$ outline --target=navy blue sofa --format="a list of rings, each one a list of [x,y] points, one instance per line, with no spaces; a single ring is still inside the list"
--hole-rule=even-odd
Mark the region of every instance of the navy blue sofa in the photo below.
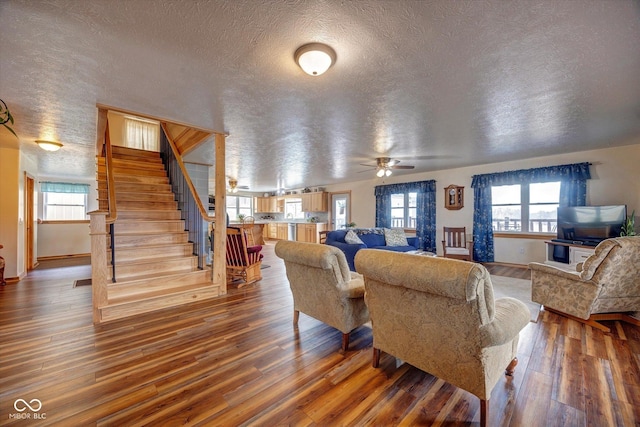
[[[325,244],[334,246],[342,250],[345,254],[350,270],[355,272],[354,260],[356,253],[361,249],[367,248],[387,250],[401,252],[413,251],[418,249],[418,237],[407,237],[408,246],[387,246],[386,243],[383,228],[351,228],[363,242],[363,244],[354,244],[346,243],[345,239],[348,229],[335,230],[327,233]]]

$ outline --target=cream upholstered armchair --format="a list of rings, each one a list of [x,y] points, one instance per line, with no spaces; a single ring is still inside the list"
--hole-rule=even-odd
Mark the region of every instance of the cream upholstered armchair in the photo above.
[[[493,388],[505,370],[509,376],[517,364],[516,354],[520,330],[530,322],[530,312],[525,304],[513,298],[502,298],[494,301],[493,290],[489,273],[483,265],[457,260],[366,249],[358,252],[355,259],[356,269],[365,276],[365,299],[369,308],[373,333],[373,366],[377,368],[381,350],[469,392],[481,399],[481,424],[486,425],[489,398]]]
[[[342,352],[348,349],[350,332],[359,326],[369,321],[369,313],[364,301],[364,283],[361,275],[350,271],[344,253],[338,248],[322,244],[297,242],[282,240],[277,243],[275,249],[276,255],[284,260],[287,276],[293,296],[294,304],[294,316],[293,323],[297,326],[299,313],[302,312],[335,328],[342,332]]]
[[[595,249],[595,253],[587,258],[582,265],[579,272],[569,272],[545,264],[529,263],[532,279],[532,300],[543,305],[547,310],[559,313],[609,333],[609,328],[597,322],[599,320],[622,320],[640,326],[640,261],[640,236],[635,237],[622,237],[603,240]],[[630,317],[628,312],[637,312],[635,317]]]

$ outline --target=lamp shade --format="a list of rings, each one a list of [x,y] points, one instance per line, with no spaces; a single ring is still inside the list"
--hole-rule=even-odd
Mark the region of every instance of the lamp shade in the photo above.
[[[47,151],[56,151],[60,149],[60,148],[64,145],[58,142],[41,140],[35,140],[36,144],[41,148]]]
[[[336,57],[335,51],[329,46],[319,43],[311,43],[302,46],[295,51],[295,61],[306,73],[312,76],[318,76],[322,74],[330,68],[335,63]]]

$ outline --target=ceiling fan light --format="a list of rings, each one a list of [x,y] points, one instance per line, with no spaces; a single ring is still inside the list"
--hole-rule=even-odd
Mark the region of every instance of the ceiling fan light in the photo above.
[[[382,177],[385,175],[385,170],[382,168],[381,168],[376,172],[376,176],[381,178]]]
[[[296,50],[294,57],[296,62],[302,69],[306,73],[312,76],[319,76],[325,72],[335,63],[336,57],[335,51],[329,46],[319,43],[311,43],[302,46]]]
[[[392,174],[392,170],[390,169],[386,169],[384,173],[387,177],[391,175]]]
[[[36,144],[41,148],[46,151],[47,151],[53,152],[58,150],[64,145],[62,144],[54,141],[36,140]]]

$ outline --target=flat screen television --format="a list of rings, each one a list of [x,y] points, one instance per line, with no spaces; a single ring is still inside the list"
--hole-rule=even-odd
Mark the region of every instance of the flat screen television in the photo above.
[[[621,227],[626,218],[626,205],[616,205],[612,206],[590,206],[560,207],[557,211],[557,238],[563,240],[568,240],[576,242],[581,242],[585,244],[596,244],[605,239],[620,236]]]

